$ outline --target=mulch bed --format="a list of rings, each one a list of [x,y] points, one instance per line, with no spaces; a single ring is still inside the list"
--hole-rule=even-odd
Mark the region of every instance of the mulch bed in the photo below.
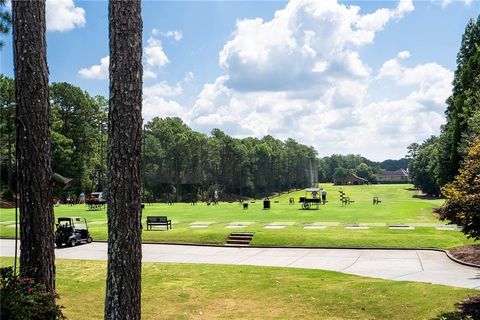
[[[450,254],[457,259],[462,261],[478,265],[480,266],[480,245],[469,245],[467,246],[459,247],[448,250]]]
[[[480,319],[480,295],[475,295],[468,298],[457,304],[459,318],[462,319],[469,317],[469,319],[477,320]],[[470,245],[461,247],[454,248],[449,250],[449,253],[457,259],[466,262],[478,265],[480,265],[480,245]]]

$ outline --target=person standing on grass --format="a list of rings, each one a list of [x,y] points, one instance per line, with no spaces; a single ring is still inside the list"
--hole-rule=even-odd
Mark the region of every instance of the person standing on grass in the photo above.
[[[82,191],[79,196],[79,203],[81,204],[85,204],[85,193]]]
[[[321,192],[322,202],[324,206],[326,202],[327,192],[325,189],[322,189]]]

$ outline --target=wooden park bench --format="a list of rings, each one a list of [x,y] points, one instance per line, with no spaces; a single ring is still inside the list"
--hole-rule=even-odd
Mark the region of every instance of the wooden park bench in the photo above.
[[[152,230],[152,226],[166,226],[167,230],[172,229],[171,220],[167,219],[167,217],[165,216],[147,216],[147,230]]]
[[[102,200],[98,201],[99,200],[88,200],[84,203],[87,205],[89,211],[96,211],[104,209],[106,204],[106,201]]]

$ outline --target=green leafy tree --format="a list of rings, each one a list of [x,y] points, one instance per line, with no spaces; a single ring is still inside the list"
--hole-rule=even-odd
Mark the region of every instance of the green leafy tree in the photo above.
[[[407,148],[407,153],[406,158],[409,159],[414,159],[418,154],[420,148],[420,144],[416,143],[411,143]]]
[[[332,182],[338,178],[335,174],[336,168],[342,168],[346,169],[350,172],[356,172],[358,167],[363,163],[368,167],[370,172],[367,174],[365,171],[365,175],[371,177],[371,182],[377,181],[375,176],[374,178],[374,174],[378,172],[378,164],[371,161],[359,155],[355,155],[351,154],[347,155],[341,155],[335,154],[328,157],[324,157],[318,161],[318,165],[319,175],[320,180],[326,182]],[[361,168],[367,168],[362,166]],[[339,171],[340,173],[344,171]]]
[[[335,180],[343,178],[350,174],[351,172],[350,170],[343,167],[336,167],[333,176],[333,180]]]
[[[451,183],[445,185],[442,189],[442,193],[446,199],[445,204],[439,209],[440,217],[462,227],[463,233],[477,240],[480,239],[480,137],[467,151],[467,156],[465,161],[460,169],[459,173]]]
[[[440,187],[436,177],[438,177],[439,165],[439,139],[436,137],[432,137],[428,139],[418,147],[416,154],[410,165],[410,171],[413,182],[416,187],[421,189],[426,195],[439,195],[440,191]]]
[[[309,186],[311,179],[310,164],[314,170],[317,154],[313,148],[302,145],[291,138],[284,142],[271,136],[266,136],[261,139],[249,137],[242,139],[236,139],[228,135],[219,129],[213,129],[210,137],[194,131],[184,124],[180,118],[154,118],[145,125],[145,153],[144,160],[146,192],[156,199],[167,199],[174,185],[178,201],[189,201],[192,197],[211,198],[214,189],[220,191],[223,197],[237,196],[253,196],[300,187]]]
[[[440,141],[441,150],[440,157],[441,165],[438,178],[441,185],[451,181],[457,173],[460,166],[464,158],[472,137],[480,134],[477,127],[472,124],[471,119],[480,112],[480,15],[475,22],[472,18],[467,25],[465,31],[462,37],[461,47],[457,56],[457,68],[454,75],[452,95],[447,100],[447,111],[446,109],[447,122],[442,129],[442,133]]]
[[[1,183],[0,193],[8,192],[10,195],[14,189],[15,191],[14,173],[15,143],[16,139],[15,120],[15,87],[13,79],[0,75],[0,150],[1,158],[0,171]]]
[[[406,169],[408,168],[410,163],[410,159],[406,158],[404,158],[397,160],[393,160],[389,159],[381,162],[378,164],[379,168],[383,169],[387,171],[396,171],[400,169]]]
[[[373,169],[365,163],[362,163],[358,165],[355,170],[355,174],[360,177],[366,179],[371,183],[376,183],[378,179],[374,173]]]
[[[0,34],[7,34],[11,31],[10,30],[12,22],[12,18],[10,14],[6,9],[6,0],[0,0]],[[0,50],[4,46],[4,42],[0,40]]]
[[[67,83],[52,83],[50,90],[50,98],[52,102],[53,134],[54,159],[53,163],[54,171],[60,174],[73,179],[73,191],[78,194],[82,191],[102,191],[105,177],[106,125],[106,108],[108,103],[104,97],[92,97],[86,92],[79,88]]]

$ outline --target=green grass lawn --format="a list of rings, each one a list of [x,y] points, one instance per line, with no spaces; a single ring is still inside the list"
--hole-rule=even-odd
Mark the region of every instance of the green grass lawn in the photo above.
[[[454,305],[468,296],[479,292],[472,290],[422,283],[389,281],[342,274],[328,271],[286,268],[210,265],[144,263],[142,274],[142,319],[383,319],[453,319]],[[61,298],[58,302],[65,306],[64,313],[70,319],[80,320],[87,319],[103,319],[106,270],[106,261],[57,260],[57,290]],[[0,258],[0,265],[4,266],[13,264],[13,258]]]
[[[224,244],[229,234],[236,231],[247,231],[256,232],[251,245],[278,246],[328,246],[449,248],[474,243],[458,231],[442,231],[435,229],[436,225],[445,224],[434,217],[431,210],[440,205],[443,200],[428,200],[417,197],[417,191],[411,189],[411,185],[342,186],[342,190],[355,202],[347,206],[342,206],[339,200],[339,187],[327,184],[323,185],[328,192],[328,203],[317,210],[301,210],[299,204],[289,205],[289,198],[294,196],[296,203],[299,197],[304,195],[303,190],[271,198],[272,206],[271,210],[264,210],[261,199],[249,204],[249,210],[243,210],[240,203],[221,203],[217,206],[198,203],[195,207],[185,203],[178,203],[171,206],[164,204],[155,204],[146,207],[143,213],[144,223],[147,215],[167,215],[173,222],[173,231],[143,231],[143,239],[147,241],[185,243]],[[55,209],[56,216],[76,216],[87,217],[94,240],[107,240],[106,210],[100,211],[88,211],[84,205],[78,205],[70,207],[63,205]],[[12,237],[14,233],[14,209],[2,209],[0,215],[0,236]],[[388,230],[388,224],[405,224],[414,226],[416,230]],[[357,224],[370,226],[369,230],[345,230],[347,224]],[[272,223],[287,225],[285,229],[264,229],[264,226]],[[246,228],[236,229],[225,228],[230,224],[236,223],[248,224]],[[326,225],[326,229],[303,229],[308,224]],[[208,228],[191,228],[190,223],[210,223]],[[373,196],[378,196],[382,202],[378,205],[372,205]]]

